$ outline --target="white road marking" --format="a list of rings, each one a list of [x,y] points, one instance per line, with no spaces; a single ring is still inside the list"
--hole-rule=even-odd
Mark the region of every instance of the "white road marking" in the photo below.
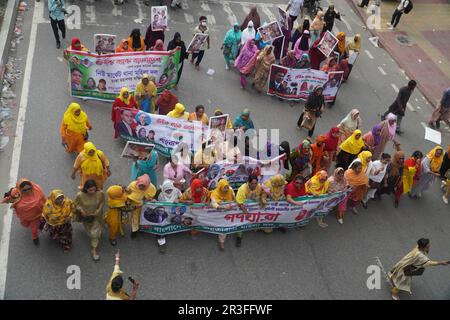
[[[412,105],[408,102],[407,105],[407,107],[409,110],[414,112],[415,111]]]
[[[242,8],[243,12],[247,15],[250,11],[250,6],[247,4],[245,4],[241,3]]]
[[[189,10],[189,6],[187,0],[183,0],[181,4],[182,8],[182,9],[187,10]]]
[[[35,2],[34,6],[35,6],[32,20],[32,24],[30,34],[30,39],[23,79],[23,83],[17,119],[17,123],[11,163],[9,182],[8,186],[14,186],[18,180],[19,168],[22,146],[24,128],[26,111],[28,104],[28,96],[30,85],[33,58],[35,50],[37,30],[40,14],[41,16],[44,9],[44,2]],[[1,234],[0,251],[0,300],[4,300],[8,261],[9,251],[9,247],[13,213],[11,209],[8,209],[3,219],[3,225]]]
[[[415,107],[419,110],[421,110],[421,107],[419,106]]]
[[[208,23],[212,25],[215,25],[216,24],[216,20],[214,15],[210,14],[208,15],[206,15]]]
[[[427,126],[424,122],[420,122],[420,124],[421,124],[423,128],[427,128]]]
[[[378,70],[379,70],[381,74],[386,75],[386,73],[382,67],[378,66]]]
[[[260,4],[260,6],[262,9],[262,10],[267,16],[269,20],[268,22],[271,22],[279,20],[277,18],[272,12],[269,8],[270,7],[272,7],[272,5],[266,4]]]
[[[121,7],[114,4],[114,0],[111,0],[111,2],[113,5],[112,15],[115,16],[122,16],[122,9]]]
[[[342,17],[341,18],[342,22],[344,23],[349,31],[352,31],[351,25]]]
[[[86,20],[86,24],[94,24],[96,23],[96,19],[95,8],[94,6],[86,6],[86,11],[85,15],[91,20],[87,21]]]
[[[201,7],[203,11],[210,12],[211,10],[208,4],[204,1],[201,2]]]
[[[77,30],[81,29],[81,11],[79,6],[75,5],[72,5],[68,7],[67,6],[66,11],[70,14],[65,18],[65,22],[68,29],[71,30],[77,29]]]
[[[234,23],[238,22],[237,18],[232,10],[228,1],[224,1],[223,4],[223,10],[227,13],[228,17],[228,20],[230,24],[230,26],[234,25]]]
[[[142,8],[142,3],[138,0],[136,0],[136,4],[138,8],[138,18],[133,20],[135,21],[134,22],[138,24],[142,24],[145,19],[145,15]]]
[[[366,53],[370,59],[374,59],[374,58],[371,53],[367,50],[365,50]]]
[[[194,17],[192,15],[185,13],[184,14],[184,15],[186,22],[190,24],[193,23],[194,23]]]
[[[64,59],[61,57],[57,57],[57,60],[61,62],[64,62]]]
[[[397,94],[399,91],[398,87],[394,84],[392,82],[391,84],[392,88],[396,91]]]

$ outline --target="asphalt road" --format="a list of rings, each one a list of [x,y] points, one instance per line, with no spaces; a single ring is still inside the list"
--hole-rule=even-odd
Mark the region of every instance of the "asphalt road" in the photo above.
[[[329,228],[322,229],[313,223],[304,228],[283,234],[279,231],[269,235],[251,232],[245,234],[242,249],[234,248],[234,237],[228,237],[225,253],[217,250],[216,235],[202,234],[194,241],[187,233],[168,236],[167,254],[159,254],[154,235],[143,234],[133,241],[128,236],[118,241],[122,256],[121,266],[126,275],[131,275],[142,284],[138,299],[390,299],[389,287],[383,279],[380,290],[367,290],[367,266],[376,264],[376,256],[387,270],[414,246],[419,237],[431,238],[431,258],[450,258],[448,249],[450,217],[448,207],[442,203],[440,190],[437,185],[420,200],[414,201],[405,196],[397,210],[393,208],[392,200],[386,197],[380,202],[370,202],[368,211],[361,209],[358,216],[347,214],[344,225],[339,225],[333,216],[326,218]],[[229,16],[231,12],[242,22],[245,10],[250,4],[230,1],[224,6],[221,1],[188,1],[188,6],[170,13],[170,31],[166,32],[166,44],[178,30],[185,42],[189,42],[192,29],[201,14],[213,15],[211,50],[207,51],[199,72],[186,63],[177,94],[190,111],[196,104],[204,104],[208,114],[218,105],[235,117],[244,107],[249,107],[256,128],[275,128],[295,147],[307,134],[294,129],[303,104],[299,103],[292,108],[285,102],[250,90],[240,91],[238,72],[225,70],[220,48],[224,34],[231,27]],[[73,251],[65,254],[45,233],[41,237],[41,244],[37,249],[32,243],[28,232],[14,217],[11,231],[5,294],[5,299],[104,299],[106,284],[113,269],[115,248],[109,245],[105,229],[99,249],[101,261],[95,264],[90,257],[89,240],[80,225],[75,225]],[[70,196],[75,196],[77,183],[69,178],[74,158],[66,154],[60,145],[59,126],[64,111],[71,100],[67,86],[67,67],[62,58],[62,49],[58,51],[41,1],[37,6],[42,12],[37,20],[37,33],[19,171],[19,175],[37,182],[48,192],[59,187]],[[336,6],[345,16],[346,23],[337,22],[336,27],[350,35],[361,33],[363,40],[363,50],[349,80],[341,89],[335,107],[326,110],[316,127],[316,134],[323,133],[336,124],[354,107],[360,108],[365,132],[379,121],[379,116],[397,95],[391,84],[399,88],[407,83],[407,79],[392,59],[382,49],[374,47],[368,40],[369,33],[362,29],[362,24],[344,0],[337,0]],[[132,28],[139,27],[144,34],[148,24],[148,8],[133,0],[116,10],[110,1],[75,1],[82,11],[80,29],[69,30],[63,47],[67,46],[71,37],[76,35],[90,48],[94,33],[112,33],[121,38],[127,36]],[[90,101],[79,101],[93,122],[92,140],[110,158],[113,175],[107,183],[129,183],[130,162],[119,157],[123,144],[114,140],[109,103]],[[410,101],[415,113],[408,110],[403,124],[405,133],[398,139],[408,155],[417,149],[427,152],[435,145],[423,139],[424,131],[421,122],[426,122],[430,110],[420,92],[415,92]],[[450,299],[450,268],[438,267],[413,280],[413,299]],[[71,264],[81,267],[81,290],[69,290],[66,285],[67,269]],[[267,10],[275,17],[277,5],[261,0],[258,6],[263,21],[270,21]],[[28,30],[17,54],[26,59],[29,35]],[[33,10],[32,4],[26,15],[25,31],[30,29]],[[443,144],[448,145],[448,130],[444,128]],[[205,73],[209,67],[216,71],[211,77]]]

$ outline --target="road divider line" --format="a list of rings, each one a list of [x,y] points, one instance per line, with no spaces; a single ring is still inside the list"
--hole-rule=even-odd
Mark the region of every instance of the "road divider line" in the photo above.
[[[211,10],[208,4],[209,3],[207,3],[204,1],[201,2],[201,7],[203,11],[210,12]]]
[[[382,67],[378,66],[378,70],[379,70],[381,74],[386,75],[386,73]]]
[[[269,22],[276,21],[277,19],[276,17],[269,8],[270,7],[272,7],[272,5],[266,4],[260,4],[260,8],[261,7],[263,12],[266,14],[269,19],[268,23]]]
[[[133,20],[135,21],[134,22],[138,24],[142,24],[145,19],[145,15],[142,9],[142,5],[139,0],[136,0],[136,4],[138,8],[138,18]]]
[[[424,122],[420,122],[420,124],[421,124],[423,128],[427,128],[427,126]]]
[[[215,25],[216,24],[216,20],[214,15],[210,14],[209,14],[207,15],[206,15],[208,23],[212,25]]]
[[[236,16],[235,16],[233,11],[232,10],[228,1],[224,1],[222,5],[223,5],[223,10],[227,13],[228,17],[228,21],[229,21],[231,26],[233,26],[235,22],[237,22],[238,21]]]
[[[411,111],[415,111],[415,110],[412,105],[408,102],[407,104],[407,108]]]
[[[391,84],[392,88],[396,91],[397,94],[399,91],[398,87],[394,84],[392,82]]]
[[[349,31],[352,31],[351,25],[343,18],[341,17],[342,22],[344,23]]]
[[[243,12],[247,15],[250,11],[250,6],[247,4],[241,3],[242,8]]]
[[[37,30],[40,15],[44,8],[43,2],[35,2],[30,34],[30,38],[25,67],[19,108],[18,112],[16,129],[10,171],[9,186],[15,185],[18,179],[20,161],[22,146],[26,112],[28,104],[28,98],[33,60],[35,50]],[[12,224],[12,220],[13,214],[12,209],[8,208],[7,212],[3,218],[3,224],[0,245],[0,300],[4,300],[5,295],[7,271],[9,252],[9,247]]]
[[[370,59],[374,59],[374,58],[371,53],[367,50],[365,50],[366,53]]]

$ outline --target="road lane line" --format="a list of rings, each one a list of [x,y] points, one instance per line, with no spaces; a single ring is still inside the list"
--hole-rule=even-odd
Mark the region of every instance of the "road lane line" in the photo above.
[[[242,3],[241,4],[243,12],[247,15],[250,11],[250,5]]]
[[[142,5],[139,0],[136,0],[136,4],[138,8],[138,18],[133,20],[135,21],[134,22],[138,24],[142,24],[145,19],[145,15],[142,8]]]
[[[111,2],[113,5],[112,15],[115,16],[122,16],[122,8],[114,3],[115,0],[111,0]]]
[[[370,59],[374,59],[374,58],[371,53],[367,50],[365,50],[366,53]]]
[[[206,15],[208,23],[212,25],[215,25],[216,24],[216,20],[214,15],[210,14],[208,15]]]
[[[415,111],[412,105],[408,102],[407,105],[407,107],[409,110],[414,112]]]
[[[228,21],[229,21],[231,26],[235,24],[234,23],[238,21],[232,10],[228,1],[224,1],[223,4],[223,10],[227,13],[228,17]]]
[[[211,10],[208,4],[204,1],[201,2],[201,7],[203,11],[210,12]]]
[[[277,19],[275,15],[270,11],[269,7],[272,7],[272,5],[266,4],[260,4],[260,8],[261,7],[263,12],[266,14],[269,19],[268,23],[269,22],[277,21]]]
[[[33,58],[35,50],[37,30],[39,20],[39,16],[42,16],[42,11],[44,10],[44,6],[43,2],[35,2],[34,7],[35,5],[32,21],[29,44],[25,68],[24,72],[22,89],[17,119],[17,123],[10,170],[9,186],[15,185],[18,179],[19,169],[23,138],[26,111],[28,104],[28,96],[30,85]],[[3,225],[1,234],[0,249],[0,300],[4,300],[9,252],[10,235],[11,233],[13,212],[9,207],[3,219]]]
[[[427,128],[427,126],[424,122],[420,122],[420,124],[421,124],[423,128]]]
[[[351,25],[342,17],[341,16],[341,20],[346,26],[349,31],[352,31]]]
[[[382,67],[378,66],[378,70],[379,70],[381,74],[386,75],[386,73]]]
[[[187,23],[190,24],[194,23],[194,17],[191,15],[187,13],[184,13],[184,16]]]
[[[392,82],[391,84],[392,88],[396,91],[397,94],[399,91],[398,87],[394,84]]]
[[[85,15],[87,17],[91,20],[87,21],[86,20],[86,24],[94,24],[96,23],[96,19],[95,8],[94,6],[86,6],[85,9],[86,12]]]

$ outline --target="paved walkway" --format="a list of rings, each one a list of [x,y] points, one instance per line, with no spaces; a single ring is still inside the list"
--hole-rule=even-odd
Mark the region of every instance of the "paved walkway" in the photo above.
[[[380,28],[371,30],[374,36],[378,36],[380,45],[387,51],[406,73],[409,78],[417,80],[419,88],[432,105],[436,106],[440,100],[443,90],[450,86],[450,21],[449,17],[450,9],[449,0],[413,0],[413,10],[408,14],[403,14],[396,30],[389,30],[386,24],[390,19],[399,1],[383,1],[380,7],[381,13],[381,23]],[[365,22],[372,12],[365,8],[357,7],[361,0],[347,0]],[[375,3],[371,1],[369,5]]]

